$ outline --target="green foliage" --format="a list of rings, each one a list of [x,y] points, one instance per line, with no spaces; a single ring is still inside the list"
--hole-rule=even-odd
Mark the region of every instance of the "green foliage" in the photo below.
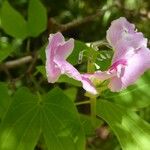
[[[6,1],[4,1],[2,6],[1,15],[1,21],[2,27],[6,33],[14,37],[19,38],[26,38],[27,36],[27,23],[21,14],[17,11]]]
[[[75,40],[75,45],[74,50],[70,56],[69,56],[68,60],[71,64],[75,65],[79,63],[79,56],[81,53],[82,52],[86,51],[90,48],[87,46],[86,45],[86,44],[80,41]]]
[[[1,62],[6,58],[12,53],[14,49],[13,50],[11,45],[7,43],[7,44],[4,42],[0,41],[0,62]]]
[[[147,72],[139,79],[138,80],[135,84],[129,87],[125,90],[121,91],[123,92],[115,93],[111,92],[108,90],[103,93],[104,95],[103,94],[104,99],[107,99],[111,101],[113,100],[114,102],[122,105],[128,107],[135,109],[138,109],[144,107],[148,107],[150,105],[149,96],[150,98],[149,88],[150,80],[149,82],[150,72]]]
[[[46,29],[47,21],[46,9],[45,8],[39,0],[31,0],[29,1],[28,16],[28,21],[29,35],[35,37],[37,36]]]
[[[0,79],[0,150],[94,150],[131,150],[149,150],[150,144],[150,100],[149,102],[150,94],[149,90],[150,78],[150,72],[146,72],[136,83],[119,93],[110,92],[106,86],[108,82],[103,82],[98,88],[100,93],[93,107],[97,105],[97,117],[93,118],[90,107],[92,102],[88,101],[90,94],[81,89],[81,83],[63,74],[55,84],[48,83],[45,68],[45,51],[48,41],[48,34],[58,32],[64,29],[62,33],[67,40],[69,37],[76,38],[73,53],[66,59],[77,68],[82,73],[87,73],[87,61],[91,60],[94,70],[106,70],[111,64],[113,53],[107,42],[105,42],[107,29],[110,25],[111,21],[121,16],[125,16],[129,21],[134,23],[139,31],[143,32],[144,36],[148,38],[150,34],[149,25],[150,27],[149,14],[149,1],[145,0],[126,0],[122,1],[118,0],[98,0],[93,2],[93,0],[63,0],[59,1],[53,0],[2,0],[0,3]],[[31,62],[20,63],[20,58],[28,55],[34,57]],[[7,65],[7,61],[20,64],[10,69]]]
[[[7,113],[0,127],[0,149],[3,150],[33,150],[38,140],[41,133],[42,133],[47,144],[48,150],[79,150],[84,149],[84,136],[80,122],[78,117],[77,112],[71,100],[66,96],[63,93],[60,89],[56,88],[51,91],[44,96],[38,95],[33,95],[27,88],[22,88],[16,92],[14,96],[13,101],[9,108]]]
[[[121,145],[123,150],[149,150],[150,144],[149,140],[150,138],[150,125],[144,121],[138,116],[134,112],[130,111],[124,107],[111,103],[107,101],[102,100],[97,102],[97,112],[98,116],[104,119],[110,126],[116,135]]]
[[[1,82],[0,83],[0,119],[2,119],[7,110],[8,107],[11,101],[11,99],[8,93],[8,89],[6,84]]]
[[[26,21],[22,15],[16,10],[6,1],[4,1],[2,5],[1,16],[1,21],[2,27],[6,33],[16,38],[19,38],[24,39],[30,36],[36,37],[37,36],[46,29],[47,21],[47,17],[46,10],[42,3],[41,4],[40,0],[30,0],[29,4],[28,13],[28,21]]]

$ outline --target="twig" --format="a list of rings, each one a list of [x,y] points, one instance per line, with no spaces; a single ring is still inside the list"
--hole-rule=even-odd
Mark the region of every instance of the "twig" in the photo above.
[[[80,19],[76,19],[68,23],[64,24],[60,24],[57,22],[52,18],[50,18],[50,25],[49,27],[53,25],[54,28],[55,26],[55,30],[62,32],[66,31],[81,25],[84,24],[88,23],[88,22],[92,21],[98,17],[99,17],[104,14],[107,10],[109,10],[114,7],[117,6],[115,5],[117,4],[113,5],[105,9],[101,10],[100,9],[97,13],[93,14],[81,19],[80,17]]]
[[[32,71],[35,65],[38,58],[38,53],[35,53],[33,58],[32,61],[32,62],[27,71],[27,72],[29,75]]]
[[[6,63],[2,64],[0,65],[9,69],[17,67],[30,62],[33,60],[32,56],[26,56],[15,60],[7,61]]]

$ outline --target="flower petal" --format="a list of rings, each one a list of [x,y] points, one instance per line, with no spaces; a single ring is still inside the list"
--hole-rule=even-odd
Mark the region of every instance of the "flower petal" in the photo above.
[[[139,49],[139,51],[133,55],[133,56],[128,59],[128,63],[124,70],[124,72],[122,76],[121,77],[121,78],[116,77],[111,79],[110,82],[109,87],[111,90],[112,91],[119,91],[125,88],[130,85],[135,83],[135,82],[146,70],[150,68],[150,50],[148,48],[142,47],[144,48]]]
[[[74,79],[82,82],[83,86],[84,89],[89,92],[93,94],[97,94],[97,92],[93,85],[92,86],[92,82],[87,78],[86,78],[79,73],[77,69],[72,66],[71,64],[64,60],[56,59],[55,62],[59,67],[61,71],[62,74],[65,74],[70,77]]]
[[[46,70],[48,81],[48,82],[52,83],[56,82],[59,77],[61,73],[60,69],[57,66],[54,62],[54,59],[56,51],[58,44],[61,44],[59,43],[64,42],[64,38],[60,32],[59,32],[55,34],[50,34],[49,38],[49,42],[47,47],[46,50]]]
[[[106,36],[107,40],[110,44],[112,47],[116,47],[115,46],[120,39],[121,39],[122,35],[123,32],[130,31],[130,33],[134,33],[135,26],[133,25],[135,24],[131,24],[125,19],[127,18],[121,17],[120,18],[113,21],[112,21],[111,25],[107,31],[107,35]]]
[[[145,48],[147,45],[147,39],[145,38],[144,37],[142,33],[140,32],[135,31],[135,26],[129,22],[128,22],[126,18],[122,17],[120,17],[120,18],[112,22],[110,27],[107,31],[107,35],[106,37],[108,41],[115,51],[118,51],[120,53],[126,52],[129,48],[132,48],[137,49],[144,46]]]
[[[72,39],[70,39],[67,41],[61,44],[57,47],[56,53],[56,57],[60,57],[62,59],[67,59],[68,56],[72,53],[74,46],[74,39],[70,38]]]
[[[128,65],[125,70],[124,75],[122,79],[122,81],[125,87],[126,86],[127,86],[134,83],[146,70],[150,68],[150,50],[147,48],[142,48],[132,57],[130,57],[132,58],[128,60]]]

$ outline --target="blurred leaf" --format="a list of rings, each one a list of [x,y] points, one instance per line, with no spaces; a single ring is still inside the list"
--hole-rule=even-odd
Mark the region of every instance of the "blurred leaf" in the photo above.
[[[96,122],[95,120],[96,124],[95,126],[93,125],[91,120],[91,116],[86,115],[82,114],[81,113],[80,118],[85,134],[87,135],[85,136],[91,136],[92,134],[92,136],[96,134],[95,131],[96,128],[100,127],[103,123],[103,121],[96,118]]]
[[[149,101],[150,95],[149,88],[150,82],[149,80],[150,76],[150,72],[148,72],[144,74],[135,84],[131,86],[119,93],[115,93],[108,91],[107,90],[104,94],[104,99],[107,99],[111,101],[113,100],[116,103],[120,104],[124,106],[136,109],[139,108],[146,107],[150,105],[150,99]]]
[[[41,65],[36,67],[37,70],[35,74],[40,73],[42,74],[44,78],[47,78],[46,73],[45,66]]]
[[[134,10],[135,8],[135,10],[139,8],[140,6],[141,0],[125,0],[124,3],[124,7],[129,10]]]
[[[77,92],[77,88],[73,87],[71,88],[67,88],[69,89],[64,90],[64,92],[69,98],[71,100],[74,102],[76,100]]]
[[[129,111],[125,108],[115,104],[108,102],[109,101],[99,100],[101,101],[97,101],[97,112],[98,116],[104,119],[110,126],[116,135],[121,145],[123,150],[149,150],[150,144],[149,139],[150,141],[150,125],[142,120],[140,117],[133,112],[131,111]]]
[[[1,62],[9,56],[14,50],[10,44],[8,43],[7,43],[0,41],[0,62]]]
[[[1,21],[2,27],[6,33],[16,38],[22,38],[22,39],[26,38],[28,33],[27,32],[27,24],[23,17],[20,13],[13,8],[7,1],[4,1],[2,5],[1,14]]]
[[[84,131],[86,135],[86,136],[90,136],[90,135],[94,134],[95,128],[94,128],[92,123],[91,120],[90,116],[85,115],[81,114],[80,117],[81,123],[83,127]]]
[[[11,99],[8,93],[8,89],[6,84],[1,82],[0,83],[0,119],[3,117],[7,110],[10,103]]]
[[[40,57],[41,61],[42,59],[43,64],[45,64],[46,58],[45,50],[48,43],[47,43],[41,47],[39,51]]]
[[[37,96],[32,94],[29,90],[25,88],[20,88],[14,96],[14,99],[0,127],[0,150],[33,150],[38,140],[41,133],[43,133],[47,146],[49,150],[84,150],[84,135],[78,118],[77,111],[72,102],[61,90],[57,88],[52,90],[47,94],[42,97],[41,95]]]
[[[31,0],[29,1],[28,16],[28,26],[29,34],[34,37],[38,36],[38,35],[46,29],[47,23],[47,17],[46,10],[42,3],[41,4],[40,0]]]

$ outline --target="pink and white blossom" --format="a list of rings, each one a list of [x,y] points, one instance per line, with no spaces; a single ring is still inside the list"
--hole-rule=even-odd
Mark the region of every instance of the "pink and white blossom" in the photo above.
[[[96,90],[89,79],[81,75],[76,68],[75,68],[66,60],[71,53],[72,53],[74,46],[74,39],[72,39],[72,38],[67,41],[66,42],[63,36],[60,32],[55,33],[57,34],[50,34],[49,38],[49,42],[47,47],[46,50],[46,70],[47,74],[48,82],[53,83],[57,81],[60,76],[60,75],[65,74],[70,77],[81,82],[85,90],[93,94],[97,94],[97,92]]]
[[[109,83],[108,87],[109,87],[111,91],[116,92],[126,88],[127,87],[135,82],[146,70],[150,68],[150,51],[147,47],[147,39],[145,38],[144,37],[142,33],[135,30],[135,26],[127,21],[126,18],[122,17],[112,22],[110,27],[107,32],[107,36],[106,37],[109,43],[112,47],[114,51],[114,55],[112,60],[112,64],[107,71],[102,72],[100,71],[95,72],[95,74],[89,76],[92,76],[101,80],[105,80],[109,79]]]

